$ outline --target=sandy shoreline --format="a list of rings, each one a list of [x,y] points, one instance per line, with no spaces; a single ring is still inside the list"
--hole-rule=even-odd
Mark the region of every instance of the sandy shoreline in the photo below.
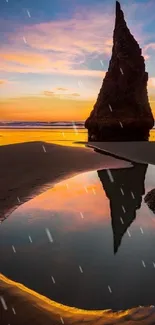
[[[33,142],[31,143],[26,143],[9,145],[0,147],[0,218],[1,220],[6,217],[21,204],[45,190],[43,186],[47,187],[50,184],[57,182],[63,179],[68,178],[78,173],[105,168],[106,169],[127,167],[132,165],[127,162],[118,160],[112,157],[95,153],[92,149],[88,148],[69,147],[52,144],[41,142]]]
[[[21,284],[12,281],[0,274],[0,293],[4,300],[2,305],[0,300],[0,315],[1,325],[22,325],[61,325],[59,324],[74,325],[111,325],[119,324],[123,325],[128,324],[133,325],[137,324],[142,325],[146,324],[150,325],[154,324],[155,318],[155,307],[138,307],[130,310],[114,313],[110,310],[100,311],[88,311],[66,306],[59,304],[27,288]],[[4,303],[6,304],[4,309]]]

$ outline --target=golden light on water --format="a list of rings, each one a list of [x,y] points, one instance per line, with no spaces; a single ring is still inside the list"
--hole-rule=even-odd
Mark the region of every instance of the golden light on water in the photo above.
[[[0,132],[0,145],[7,145],[11,144],[29,142],[40,141],[62,145],[69,146],[78,146],[82,147],[85,145],[73,143],[75,142],[82,141],[87,141],[87,131],[84,129],[78,129],[78,132],[76,132],[72,129],[20,129],[1,129]]]
[[[0,145],[7,145],[11,144],[28,142],[41,141],[51,143],[53,143],[66,146],[77,146],[83,147],[86,145],[80,144],[75,143],[77,142],[86,142],[87,140],[87,130],[85,129],[78,129],[78,133],[77,131],[76,133],[74,129],[0,129]],[[150,141],[155,141],[155,130],[150,131]]]

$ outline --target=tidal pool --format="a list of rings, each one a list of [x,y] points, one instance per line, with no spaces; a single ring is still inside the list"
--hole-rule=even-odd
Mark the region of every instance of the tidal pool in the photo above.
[[[151,165],[133,164],[133,168],[117,169],[109,171],[103,170],[81,174],[68,180],[58,183],[45,192],[16,209],[0,226],[0,273],[60,303],[84,309],[111,309],[116,310],[125,309],[141,305],[155,305],[155,216],[145,203],[144,198],[147,193],[155,187],[155,167]]]

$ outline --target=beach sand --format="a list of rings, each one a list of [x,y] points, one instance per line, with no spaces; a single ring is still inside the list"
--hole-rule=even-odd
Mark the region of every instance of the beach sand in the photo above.
[[[109,156],[99,154],[94,152],[94,150],[86,148],[76,148],[40,142],[29,143],[25,143],[9,145],[0,147],[0,221],[6,217],[21,204],[27,201],[31,198],[42,192],[54,183],[77,174],[92,170],[118,168],[132,166],[128,162],[122,161]]]
[[[12,281],[0,274],[0,322],[1,325],[57,325],[63,324],[68,325],[111,325],[119,324],[124,325],[143,325],[145,324],[150,325],[154,324],[155,318],[155,307],[140,307],[121,312],[114,313],[111,311],[88,311],[62,305],[51,300],[35,292],[16,282]]]

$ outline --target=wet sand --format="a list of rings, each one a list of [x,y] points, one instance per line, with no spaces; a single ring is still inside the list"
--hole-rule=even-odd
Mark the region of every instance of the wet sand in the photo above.
[[[0,274],[0,293],[1,297],[0,306],[0,325],[7,325],[9,324],[14,325],[58,325],[62,324],[69,325],[86,325],[111,325],[119,324],[123,325],[128,324],[133,325],[137,324],[142,325],[146,324],[150,325],[154,324],[155,318],[155,307],[140,307],[121,312],[114,313],[110,310],[104,311],[88,311],[62,305],[51,300],[35,292],[16,282],[12,281]]]
[[[155,165],[155,142],[150,142],[144,141],[146,142],[90,142],[84,143],[89,147],[95,148],[104,153],[110,154],[115,157],[118,158],[123,158],[128,160],[131,161],[142,163],[152,164]]]
[[[31,143],[25,143],[9,145],[0,147],[0,220],[2,220],[21,204],[40,193],[50,186],[54,183],[82,172],[105,168],[105,169],[127,167],[132,165],[109,156],[105,156],[95,152],[89,148],[79,148],[69,147],[52,144],[41,142],[33,142]]]

